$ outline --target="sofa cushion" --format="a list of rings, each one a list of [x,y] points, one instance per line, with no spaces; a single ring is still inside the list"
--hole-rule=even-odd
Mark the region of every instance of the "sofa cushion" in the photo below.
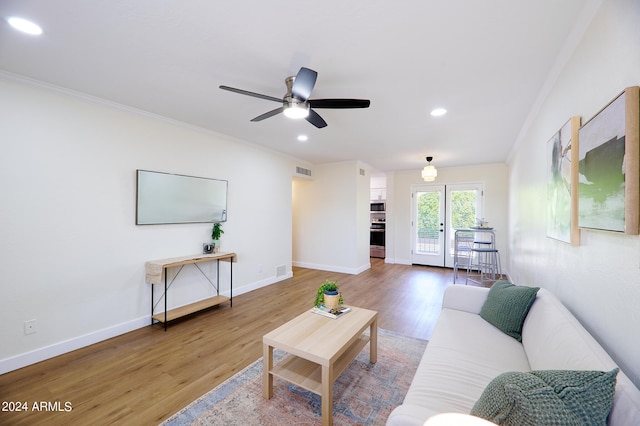
[[[485,321],[481,320],[476,314],[450,309],[443,309],[425,352],[404,401],[404,405],[427,406],[436,414],[442,412],[457,412],[468,413],[478,399],[489,382],[499,374],[509,371],[531,371],[522,345]]]
[[[510,372],[501,374],[490,383],[472,409],[471,414],[502,425],[605,425],[612,406],[616,379],[618,368],[609,372],[557,370],[522,372]]]
[[[481,317],[508,335],[521,342],[522,340],[522,327],[530,308],[534,301],[539,288],[533,287],[517,286],[506,281],[500,280],[494,283],[480,312]]]

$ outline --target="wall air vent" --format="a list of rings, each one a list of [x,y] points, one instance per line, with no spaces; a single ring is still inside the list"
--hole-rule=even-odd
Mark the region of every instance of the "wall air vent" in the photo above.
[[[294,178],[301,178],[307,180],[312,180],[312,170],[304,167],[299,166],[295,166]]]
[[[276,267],[276,277],[278,277],[286,275],[286,265],[281,265]]]
[[[310,169],[308,169],[301,167],[297,166],[296,169],[296,173],[310,177],[311,177],[312,173]]]

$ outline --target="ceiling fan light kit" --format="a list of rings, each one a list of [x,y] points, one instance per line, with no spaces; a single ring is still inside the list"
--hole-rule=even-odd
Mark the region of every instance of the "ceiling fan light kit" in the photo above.
[[[294,119],[300,119],[305,118],[309,116],[309,109],[310,109],[308,104],[303,102],[296,101],[290,103],[286,101],[285,102],[284,108],[283,112],[286,117]]]
[[[302,66],[296,76],[286,77],[285,82],[288,91],[282,99],[252,92],[227,86],[221,85],[220,89],[258,98],[277,102],[282,104],[281,107],[265,113],[252,119],[252,122],[260,121],[278,114],[282,112],[286,117],[296,119],[304,118],[310,123],[319,129],[327,126],[327,122],[311,108],[341,109],[364,108],[368,108],[370,104],[370,100],[356,99],[309,99],[317,78],[317,72]]]

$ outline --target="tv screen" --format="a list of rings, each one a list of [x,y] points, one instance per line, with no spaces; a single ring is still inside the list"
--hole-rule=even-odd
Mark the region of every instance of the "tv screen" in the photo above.
[[[190,223],[210,223],[227,221],[227,181],[201,177],[189,176],[142,170],[137,170],[137,192],[136,225]]]

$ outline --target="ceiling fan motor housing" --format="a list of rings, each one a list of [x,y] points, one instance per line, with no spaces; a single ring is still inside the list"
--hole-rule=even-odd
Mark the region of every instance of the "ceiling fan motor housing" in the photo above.
[[[310,107],[307,101],[303,99],[299,99],[293,96],[292,92],[294,83],[296,78],[295,76],[290,76],[285,79],[285,83],[287,87],[287,92],[283,98],[283,105],[284,109],[283,112],[287,117],[296,119],[305,118],[309,115],[309,109]]]

